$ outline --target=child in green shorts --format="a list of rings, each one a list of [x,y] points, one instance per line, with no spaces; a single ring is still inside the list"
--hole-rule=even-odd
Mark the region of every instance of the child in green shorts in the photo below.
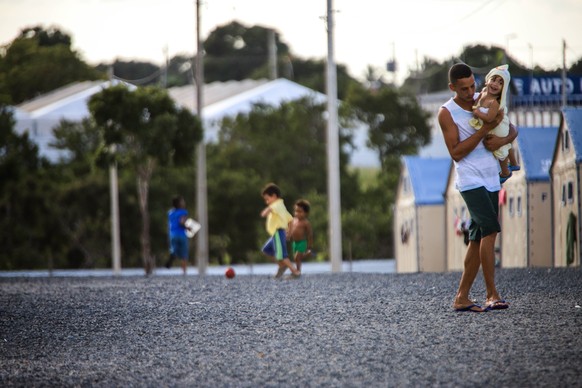
[[[308,201],[300,198],[294,205],[294,217],[289,226],[288,236],[292,242],[292,249],[293,255],[297,269],[301,272],[301,266],[302,260],[308,257],[312,253],[313,237],[312,227],[308,218],[310,209],[310,205]]]

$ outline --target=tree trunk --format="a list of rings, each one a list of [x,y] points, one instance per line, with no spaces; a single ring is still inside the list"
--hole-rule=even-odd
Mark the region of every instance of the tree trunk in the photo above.
[[[149,188],[151,177],[154,167],[154,160],[149,159],[143,164],[138,167],[138,178],[137,182],[140,211],[142,218],[141,242],[143,263],[146,276],[148,276],[152,274],[155,267],[155,261],[151,254],[150,231],[150,217],[148,207],[148,202]]]

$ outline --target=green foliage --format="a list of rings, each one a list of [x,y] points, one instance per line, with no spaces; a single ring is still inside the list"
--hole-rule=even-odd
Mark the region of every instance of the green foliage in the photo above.
[[[100,78],[102,75],[85,64],[71,48],[71,40],[69,36],[57,29],[46,30],[41,27],[23,29],[21,34],[12,42],[7,47],[4,55],[0,56],[0,80],[3,80],[4,87],[0,89],[0,94],[6,93],[10,96],[13,103],[19,103],[73,82],[83,80],[94,80]]]
[[[146,257],[161,264],[167,256],[167,213],[172,196],[180,194],[187,198],[190,210],[196,199],[194,149],[202,137],[200,122],[188,110],[178,108],[162,89],[150,87],[131,89],[121,85],[100,92],[90,102],[91,117],[79,123],[62,122],[55,132],[57,148],[70,151],[68,158],[52,166],[38,156],[38,149],[26,136],[13,133],[13,119],[7,109],[0,110],[0,234],[0,269],[110,267],[110,215],[108,167],[114,156],[118,163],[122,258],[122,267],[138,267]],[[250,113],[226,119],[220,125],[218,143],[207,145],[210,255],[213,263],[254,263],[264,261],[259,249],[267,237],[259,212],[264,206],[259,190],[270,180],[279,184],[289,211],[297,198],[306,198],[313,204],[310,216],[319,260],[327,259],[328,220],[325,106],[304,98],[278,107],[258,103]],[[429,141],[427,114],[421,111],[412,94],[386,86],[367,90],[349,76],[344,66],[338,65],[338,96],[345,103],[340,106],[340,163],[343,246],[345,258],[392,257],[392,211],[399,174],[400,155],[413,154]],[[70,49],[70,37],[58,30],[33,29],[22,33],[0,57],[0,103],[31,97],[69,82],[91,78],[74,67],[87,68]],[[266,77],[268,73],[267,43],[269,29],[258,26],[247,27],[235,22],[216,29],[206,43],[206,81]],[[325,92],[325,60],[294,58],[277,33],[279,74],[320,92]],[[351,131],[356,119],[370,128],[370,146],[377,151],[382,164],[381,170],[365,171],[348,168]],[[412,75],[405,85],[422,92],[444,89],[450,59],[445,64],[426,59],[421,71]],[[460,56],[476,69],[487,69],[502,60],[500,48],[467,47]],[[180,85],[191,81],[190,57],[177,55],[170,62],[167,85]],[[116,75],[136,80],[160,72],[154,64],[116,61]],[[519,74],[523,67],[509,59],[513,74]],[[151,249],[151,254],[143,247],[145,236]]]
[[[224,250],[235,260],[256,261],[262,258],[253,255],[267,237],[264,227],[264,221],[258,216],[264,204],[260,195],[261,188],[268,182],[274,181],[280,186],[287,208],[291,211],[294,201],[300,198],[311,200],[313,196],[327,192],[327,164],[325,135],[327,126],[323,115],[325,107],[308,98],[284,103],[280,107],[258,104],[247,114],[240,114],[234,118],[225,118],[221,124],[218,143],[209,145],[207,149],[209,184],[209,198],[214,198],[209,205],[209,214],[211,235],[228,236],[229,246]],[[347,167],[347,155],[342,151],[341,162],[342,198],[346,204],[354,202],[358,190],[356,177],[349,174]],[[327,212],[314,209],[312,216],[327,217]],[[341,138],[343,143],[349,140],[349,135],[343,129]],[[316,220],[316,225],[327,222]],[[321,238],[327,235],[321,231]]]
[[[189,84],[194,84],[193,68],[192,63],[192,58],[188,57],[184,55],[176,55],[170,59],[168,66],[167,73],[166,85],[168,88],[176,86],[181,86]]]
[[[92,96],[88,105],[93,119],[102,131],[102,137],[105,142],[105,149],[113,151],[116,158],[136,172],[137,181],[138,203],[142,220],[141,236],[142,254],[146,274],[150,275],[155,265],[155,258],[151,256],[149,198],[149,190],[152,176],[156,166],[161,165],[181,164],[192,162],[196,144],[202,139],[202,129],[199,120],[185,109],[177,107],[165,90],[154,87],[145,87],[132,90],[121,84],[106,89]]]
[[[353,87],[350,91],[347,102],[353,109],[355,117],[369,129],[369,146],[377,151],[384,171],[392,160],[398,160],[400,156],[416,154],[419,148],[430,142],[430,127],[428,122],[430,115],[421,108],[415,97],[398,91],[389,87],[385,87],[372,92],[365,90],[361,87]]]
[[[103,132],[103,138],[106,147],[115,146],[119,160],[137,166],[155,158],[156,164],[167,165],[171,163],[181,164],[193,161],[193,153],[196,145],[202,138],[202,130],[199,120],[193,116],[186,109],[176,107],[174,102],[163,89],[152,87],[138,88],[132,91],[122,83],[104,90],[92,96],[89,102],[89,109],[94,120]]]
[[[53,252],[58,252],[62,235],[59,230],[55,216],[56,210],[51,201],[56,187],[55,175],[51,177],[47,162],[38,156],[38,147],[29,140],[27,132],[21,135],[14,132],[12,114],[5,106],[0,106],[0,231],[0,247],[0,269],[15,269],[23,266],[32,268],[42,266],[46,267],[49,263],[45,261]],[[51,235],[45,232],[52,231]]]
[[[62,232],[68,241],[67,250],[61,258],[66,258],[66,262],[61,261],[61,266],[67,268],[86,268],[105,267],[111,265],[109,257],[111,253],[110,233],[110,205],[109,184],[106,172],[102,170],[97,170],[91,173],[75,177],[70,174],[62,175],[53,200],[58,209],[58,215],[56,219]],[[66,166],[61,166],[64,171],[68,170]]]
[[[64,119],[57,127],[52,130],[55,138],[51,146],[64,151],[68,151],[68,166],[70,171],[77,176],[93,172],[98,167],[104,169],[108,167],[111,160],[107,159],[109,155],[106,150],[103,135],[92,119],[88,118],[78,122],[71,122]]]
[[[226,25],[218,27],[211,32],[204,43],[205,53],[205,81],[209,82],[247,79],[259,69],[268,69],[269,58],[268,37],[270,29],[258,26],[247,27],[238,22],[234,21]],[[278,56],[286,56],[289,52],[288,46],[280,40],[279,34],[275,31],[275,41]]]
[[[413,71],[403,84],[402,89],[414,94],[419,94],[435,92],[446,90],[448,83],[448,70],[452,64],[459,62],[463,62],[471,66],[474,72],[478,76],[484,76],[494,67],[504,64],[509,64],[512,76],[523,76],[531,74],[531,70],[506,53],[504,49],[497,46],[471,45],[465,47],[459,56],[454,56],[441,63],[429,58],[424,58],[419,71]]]
[[[293,69],[291,74],[282,73],[282,75],[302,85],[325,94],[326,92],[326,78],[325,78],[327,63],[327,59],[321,59],[317,60],[311,59],[303,59],[294,57],[290,62],[289,66]],[[350,76],[345,65],[341,64],[336,65],[338,99],[342,100],[346,99],[349,88],[359,83],[354,78]]]

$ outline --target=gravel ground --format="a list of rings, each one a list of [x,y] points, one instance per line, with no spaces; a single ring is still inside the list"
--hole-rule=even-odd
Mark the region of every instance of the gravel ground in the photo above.
[[[0,386],[195,387],[390,387],[395,386],[582,387],[582,269],[502,269],[497,272],[498,289],[510,304],[510,309],[479,314],[454,312],[450,305],[460,277],[459,272],[440,274],[374,274],[352,273],[305,275],[301,279],[277,281],[268,276],[239,276],[231,280],[218,276],[198,276],[67,278],[0,278]],[[480,274],[471,295],[483,304],[484,286]]]

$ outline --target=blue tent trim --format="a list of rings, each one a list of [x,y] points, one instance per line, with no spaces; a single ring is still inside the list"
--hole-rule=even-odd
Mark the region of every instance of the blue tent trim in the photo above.
[[[568,127],[572,144],[576,153],[576,161],[581,163],[582,159],[582,108],[566,107],[562,109],[563,114],[563,118],[566,122]]]
[[[558,133],[558,127],[525,127],[519,129],[519,134],[517,138],[521,155],[522,169],[524,169],[527,181],[533,181],[550,182],[550,169]]]
[[[409,174],[416,205],[437,205],[444,204],[445,200],[444,195],[448,181],[448,177],[450,172],[451,162],[451,158],[425,158],[417,156],[404,156],[403,160]]]

